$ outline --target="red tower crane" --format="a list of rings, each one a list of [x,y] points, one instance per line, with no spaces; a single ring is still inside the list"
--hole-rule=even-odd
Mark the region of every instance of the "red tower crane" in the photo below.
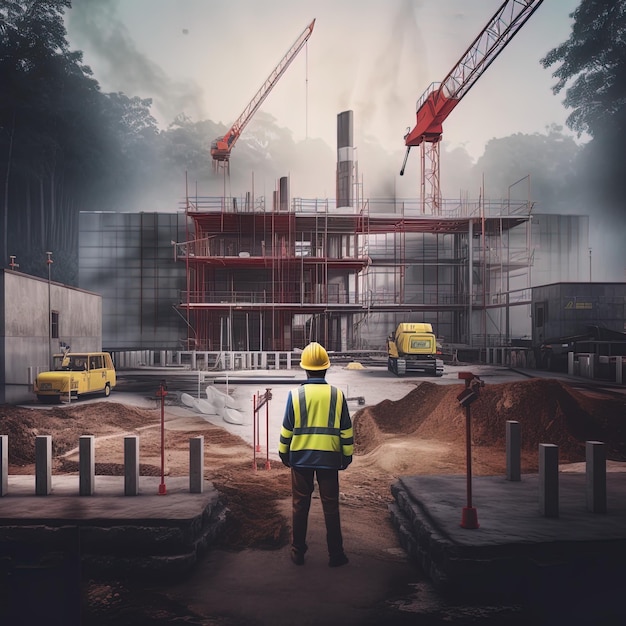
[[[441,83],[432,83],[418,100],[416,110],[416,126],[403,137],[407,148],[400,175],[403,175],[411,146],[421,146],[421,200],[423,213],[440,214],[441,204],[439,170],[439,147],[443,131],[442,126],[444,121],[494,60],[541,4],[543,0],[506,0]],[[426,181],[430,181],[430,193],[427,197]]]
[[[214,140],[211,145],[211,151],[214,169],[217,169],[221,165],[228,169],[231,150],[247,124],[301,49],[312,34],[315,22],[315,18],[303,31],[271,73],[240,115],[225,135]]]

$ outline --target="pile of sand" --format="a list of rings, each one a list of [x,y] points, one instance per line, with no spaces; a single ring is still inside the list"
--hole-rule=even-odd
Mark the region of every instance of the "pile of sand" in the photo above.
[[[615,460],[626,460],[626,420],[624,416],[624,401],[597,399],[583,395],[560,381],[548,379],[531,379],[527,381],[487,385],[480,390],[479,398],[470,405],[472,442],[476,446],[505,447],[506,421],[511,420],[520,422],[522,450],[536,451],[540,442],[559,445],[559,458],[565,461],[583,461],[585,454],[585,440],[603,441],[607,444],[608,458]],[[362,409],[354,415],[355,444],[356,454],[369,454],[392,435],[401,435],[408,442],[412,439],[436,440],[443,442],[464,440],[466,429],[466,409],[460,406],[457,396],[464,389],[464,385],[439,385],[425,381],[399,401],[386,400],[374,406]]]

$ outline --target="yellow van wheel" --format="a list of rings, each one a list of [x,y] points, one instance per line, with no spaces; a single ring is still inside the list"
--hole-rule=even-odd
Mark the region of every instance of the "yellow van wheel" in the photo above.
[[[104,393],[105,397],[109,397],[111,392],[110,384],[107,383],[105,386]]]

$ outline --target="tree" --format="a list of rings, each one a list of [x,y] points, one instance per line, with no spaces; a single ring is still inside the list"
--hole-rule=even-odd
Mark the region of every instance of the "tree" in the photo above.
[[[68,175],[73,165],[79,167],[84,160],[68,147],[80,145],[75,136],[84,132],[86,100],[99,96],[97,85],[90,77],[90,70],[81,64],[81,53],[69,51],[62,14],[70,5],[70,0],[4,0],[0,5],[0,74],[3,78],[3,88],[0,92],[0,179],[3,191],[2,206],[3,237],[0,247],[2,258],[7,259],[9,241],[22,251],[29,251],[34,245],[39,253],[53,245],[55,228],[64,238],[73,231],[65,225],[63,210],[72,205],[66,190]],[[28,260],[19,263],[27,272],[31,270]],[[37,262],[40,275],[45,265]]]
[[[573,138],[563,134],[561,126],[553,125],[544,133],[525,134],[519,133],[506,137],[491,140],[487,143],[484,154],[479,158],[474,168],[473,180],[480,180],[484,177],[487,197],[501,199],[510,198],[511,192],[510,186],[524,176],[529,175],[532,196],[520,198],[520,186],[513,189],[514,198],[532,201],[538,203],[540,212],[557,212],[563,210],[571,211],[572,201],[571,189],[576,177],[576,165],[579,149]],[[523,186],[524,193],[528,187]]]
[[[558,80],[552,91],[556,94],[566,88],[565,106],[573,109],[566,124],[580,135],[587,131],[593,138],[609,130],[624,130],[626,103],[626,0],[583,0],[571,16],[574,22],[569,40],[550,51],[540,62],[547,68],[557,63],[561,64],[552,74]]]
[[[63,18],[64,10],[70,6],[70,0],[0,0],[0,74],[3,78],[3,88],[0,92],[0,187],[2,191],[2,240],[0,244],[0,257],[6,261],[11,252],[20,250],[20,267],[25,271],[37,275],[45,275],[44,251],[51,250],[55,256],[55,278],[70,284],[77,284],[78,216],[80,209],[101,210],[129,210],[137,188],[148,181],[155,169],[158,134],[156,122],[150,113],[151,101],[118,93],[103,94],[89,67],[82,64],[82,52],[69,50]]]
[[[596,240],[602,243],[594,247],[607,267],[612,268],[614,275],[622,279],[626,268],[626,252],[623,243],[623,233],[626,226],[626,212],[623,200],[626,189],[626,161],[623,156],[626,143],[626,0],[583,0],[571,16],[574,20],[570,38],[550,52],[540,61],[545,68],[559,64],[553,75],[558,81],[553,88],[554,94],[566,89],[565,106],[572,109],[566,124],[580,135],[587,132],[592,138],[583,148],[576,164],[579,202],[591,216],[591,228],[596,231]]]

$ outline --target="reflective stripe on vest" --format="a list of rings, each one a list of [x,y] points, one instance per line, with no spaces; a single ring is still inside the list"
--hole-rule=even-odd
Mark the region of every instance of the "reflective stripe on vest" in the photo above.
[[[339,399],[339,391],[334,387],[326,385],[304,385],[298,389],[297,400],[292,395],[294,414],[294,425],[291,451],[310,449],[314,450],[341,451],[340,436],[340,423],[341,415]],[[315,408],[315,415],[309,415],[309,408]],[[307,396],[309,401],[309,405],[307,408]]]

